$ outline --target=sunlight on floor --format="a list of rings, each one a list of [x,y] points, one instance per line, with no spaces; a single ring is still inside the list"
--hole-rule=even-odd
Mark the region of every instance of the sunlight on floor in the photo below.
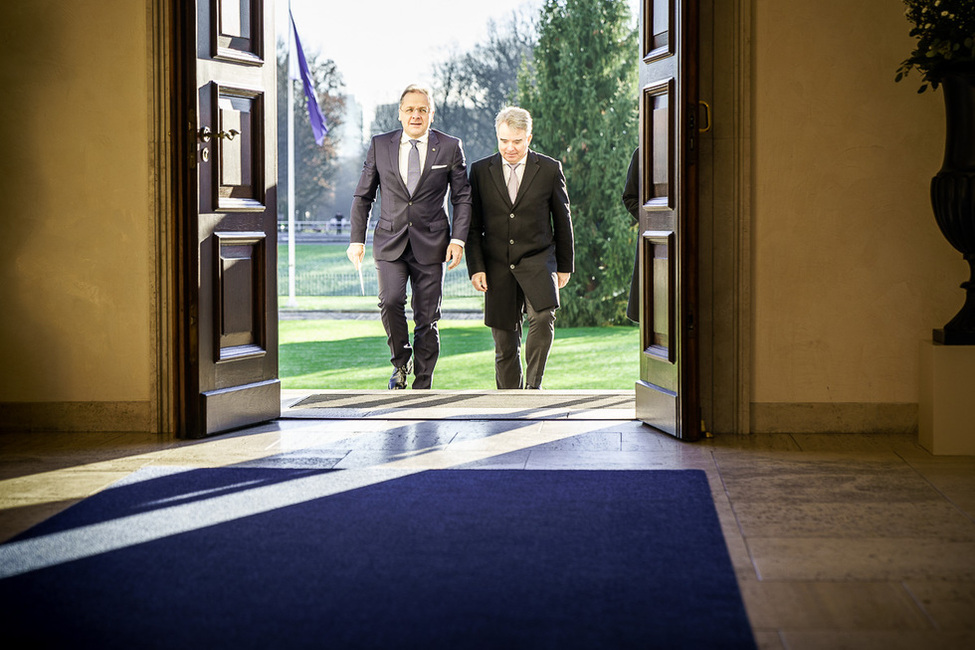
[[[464,440],[391,452],[373,467],[312,474],[267,486],[244,483],[214,491],[190,492],[168,500],[182,502],[170,506],[161,501],[150,505],[163,507],[125,517],[0,546],[0,578],[7,577],[250,516],[431,469],[446,469],[553,442],[606,427],[605,420],[577,424],[567,429],[543,428],[540,422],[500,424],[502,430]],[[183,466],[187,461],[204,467],[261,466],[261,461],[302,451],[299,468],[307,467],[316,456],[325,462],[317,469],[328,470],[336,463],[336,445],[356,447],[356,439],[368,437],[377,429],[388,436],[389,424],[378,427],[353,423],[351,428],[325,429],[315,422],[291,428],[226,437],[141,455],[145,466],[132,477],[115,483],[108,490],[128,487],[136,482],[196,469]],[[0,481],[0,495],[21,495],[21,506],[84,498],[92,493],[91,486],[63,479],[84,473],[95,477],[118,466],[118,461],[103,461]],[[407,423],[400,427],[408,433],[415,425]]]

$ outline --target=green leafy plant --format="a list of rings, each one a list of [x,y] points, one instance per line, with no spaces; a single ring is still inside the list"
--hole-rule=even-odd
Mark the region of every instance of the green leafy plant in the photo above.
[[[906,17],[914,25],[909,34],[917,39],[916,46],[909,57],[902,62],[894,80],[899,83],[913,68],[921,74],[923,82],[919,89],[919,93],[926,91],[929,85],[935,90],[938,86],[941,75],[947,72],[975,72],[975,0],[904,0]]]

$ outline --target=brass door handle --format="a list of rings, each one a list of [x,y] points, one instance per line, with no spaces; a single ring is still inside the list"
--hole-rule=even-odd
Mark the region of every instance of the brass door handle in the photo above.
[[[699,133],[705,133],[711,130],[712,126],[711,106],[706,102],[700,99],[699,103],[703,106],[705,110],[705,114],[706,122],[705,126],[699,129]]]
[[[225,138],[232,141],[240,132],[235,129],[231,129],[228,131],[221,131],[215,134],[206,125],[199,130],[198,135],[199,139],[203,142],[206,143],[210,141],[211,137],[221,138]]]

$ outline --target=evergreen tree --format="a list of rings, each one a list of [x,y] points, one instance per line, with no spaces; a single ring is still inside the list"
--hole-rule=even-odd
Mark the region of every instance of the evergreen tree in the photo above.
[[[538,40],[531,65],[523,67],[519,77],[520,102],[533,115],[533,148],[562,161],[570,197],[575,236],[575,273],[564,290],[558,325],[564,326],[596,326],[628,323],[625,313],[637,233],[620,199],[630,158],[638,142],[637,120],[638,108],[637,36],[626,0],[545,0],[538,25]]]

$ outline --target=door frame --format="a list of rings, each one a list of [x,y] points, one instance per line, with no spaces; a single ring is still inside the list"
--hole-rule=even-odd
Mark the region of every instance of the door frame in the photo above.
[[[148,89],[152,96],[149,124],[151,158],[149,167],[150,183],[150,296],[150,403],[151,425],[156,433],[175,437],[179,373],[176,353],[175,286],[179,261],[176,255],[176,227],[179,206],[177,153],[176,131],[177,99],[174,92],[178,63],[175,45],[177,24],[175,0],[147,0],[149,54],[147,75]]]
[[[748,434],[751,423],[752,339],[751,241],[752,188],[751,135],[752,131],[751,38],[752,7],[750,0],[740,0],[730,3],[700,0],[700,96],[710,105],[715,122],[711,131],[700,136],[701,195],[699,205],[701,247],[710,254],[700,256],[700,342],[701,400],[708,432]],[[150,52],[147,79],[153,109],[149,116],[152,157],[150,161],[151,243],[150,331],[152,384],[149,396],[154,432],[174,436],[182,364],[178,362],[176,340],[178,311],[175,299],[176,274],[181,262],[177,252],[176,229],[180,207],[178,131],[178,54],[174,45],[178,23],[178,0],[147,0]]]
[[[699,233],[701,250],[699,276],[699,338],[701,405],[707,431],[719,434],[748,434],[751,430],[753,313],[752,308],[752,165],[751,154],[752,120],[751,47],[752,3],[748,0],[737,0],[732,3],[700,0],[699,40],[700,44],[699,79],[700,99],[708,104],[713,123],[708,131],[699,135]]]

